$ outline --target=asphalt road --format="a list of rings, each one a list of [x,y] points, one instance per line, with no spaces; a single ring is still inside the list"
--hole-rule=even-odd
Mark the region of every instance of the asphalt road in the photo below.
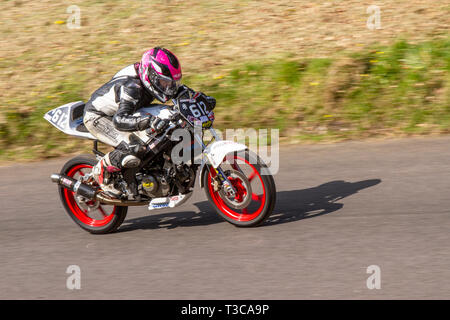
[[[92,235],[82,230],[68,217],[60,203],[55,184],[50,183],[49,174],[59,171],[65,159],[0,168],[0,299],[294,299],[381,299],[450,298],[450,137],[442,137],[374,142],[356,142],[282,148],[280,172],[275,176],[278,200],[273,215],[264,226],[251,229],[239,229],[221,220],[210,207],[202,190],[198,190],[188,203],[178,208],[149,213],[145,208],[132,208],[118,233],[100,236]],[[68,290],[66,286],[68,265],[79,265],[81,272],[81,290]],[[366,283],[370,264],[379,266],[381,273],[381,289],[368,290]]]

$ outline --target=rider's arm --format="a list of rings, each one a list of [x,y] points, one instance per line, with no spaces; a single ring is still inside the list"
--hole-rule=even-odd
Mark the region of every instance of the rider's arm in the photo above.
[[[121,131],[139,131],[148,128],[150,123],[151,119],[148,117],[133,116],[140,99],[142,95],[142,87],[136,82],[131,81],[120,87],[118,95],[120,98],[119,107],[113,118],[113,122],[116,128]]]

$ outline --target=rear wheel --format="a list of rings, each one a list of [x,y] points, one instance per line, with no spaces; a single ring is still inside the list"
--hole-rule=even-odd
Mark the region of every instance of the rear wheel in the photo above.
[[[86,200],[69,190],[59,186],[59,192],[61,200],[68,214],[80,227],[89,232],[95,234],[103,234],[113,232],[122,224],[126,216],[128,207],[108,206],[100,204],[98,200]],[[83,156],[79,156],[72,159],[65,164],[60,173],[77,180],[91,172],[92,168],[98,162],[94,158]]]
[[[276,190],[273,178],[266,166],[257,155],[247,151],[226,156],[220,167],[230,182],[236,193],[231,194],[222,188],[218,188],[218,184],[215,178],[217,174],[215,169],[211,165],[208,171],[203,175],[203,183],[207,197],[213,205],[217,213],[227,221],[239,227],[253,227],[261,224],[269,217],[273,210],[276,199]]]

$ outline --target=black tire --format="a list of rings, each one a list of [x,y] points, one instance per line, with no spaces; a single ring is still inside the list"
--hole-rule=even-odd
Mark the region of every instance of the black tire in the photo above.
[[[66,211],[73,221],[79,225],[83,229],[93,234],[107,234],[116,231],[123,222],[127,214],[128,207],[123,207],[115,206],[112,213],[105,218],[105,223],[99,223],[99,225],[95,225],[95,223],[86,223],[78,210],[82,211],[78,205],[72,201],[73,193],[66,189],[60,186],[58,186],[60,198]],[[85,165],[92,167],[98,162],[94,157],[88,156],[77,156],[66,163],[63,167],[60,174],[64,175],[68,175],[72,170],[76,170],[77,167]],[[102,210],[105,205],[101,205]],[[89,170],[87,167],[82,169]],[[95,221],[103,221],[101,220],[92,220]]]
[[[232,217],[223,210],[228,210],[223,207],[219,207],[214,197],[217,199],[217,195],[213,197],[212,192],[214,191],[209,187],[210,183],[210,167],[203,171],[202,180],[206,195],[209,201],[219,215],[228,222],[238,227],[253,227],[261,225],[272,213],[276,200],[276,188],[274,180],[271,174],[261,174],[262,171],[268,173],[269,169],[257,155],[247,150],[244,152],[235,153],[234,156],[243,157],[252,161],[252,165],[258,172],[260,180],[264,185],[265,195],[265,201],[260,213],[252,219],[248,221],[240,221],[237,219]]]

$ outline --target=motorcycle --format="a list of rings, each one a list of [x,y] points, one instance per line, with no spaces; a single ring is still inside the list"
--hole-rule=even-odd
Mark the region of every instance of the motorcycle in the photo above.
[[[272,213],[276,199],[276,187],[269,169],[257,155],[242,144],[221,139],[213,128],[214,113],[203,104],[191,100],[178,98],[173,100],[173,106],[156,104],[138,110],[135,115],[146,116],[156,116],[167,121],[169,125],[163,132],[157,133],[146,130],[132,133],[144,147],[143,160],[139,166],[111,173],[112,184],[121,190],[123,195],[120,199],[103,192],[92,176],[92,168],[104,155],[98,148],[98,140],[84,127],[83,118],[85,104],[81,101],[69,103],[49,111],[43,117],[61,131],[71,136],[93,140],[93,152],[95,156],[77,156],[67,162],[58,174],[51,174],[51,180],[57,184],[61,201],[69,216],[83,229],[94,234],[103,234],[116,231],[123,222],[129,206],[147,206],[149,210],[154,210],[177,207],[186,202],[193,193],[197,172],[200,186],[204,189],[208,200],[222,218],[237,227],[251,227],[261,225]],[[211,140],[204,142],[206,130],[210,132]],[[187,134],[189,139],[180,142],[180,137]],[[180,154],[184,160],[178,160]]]

